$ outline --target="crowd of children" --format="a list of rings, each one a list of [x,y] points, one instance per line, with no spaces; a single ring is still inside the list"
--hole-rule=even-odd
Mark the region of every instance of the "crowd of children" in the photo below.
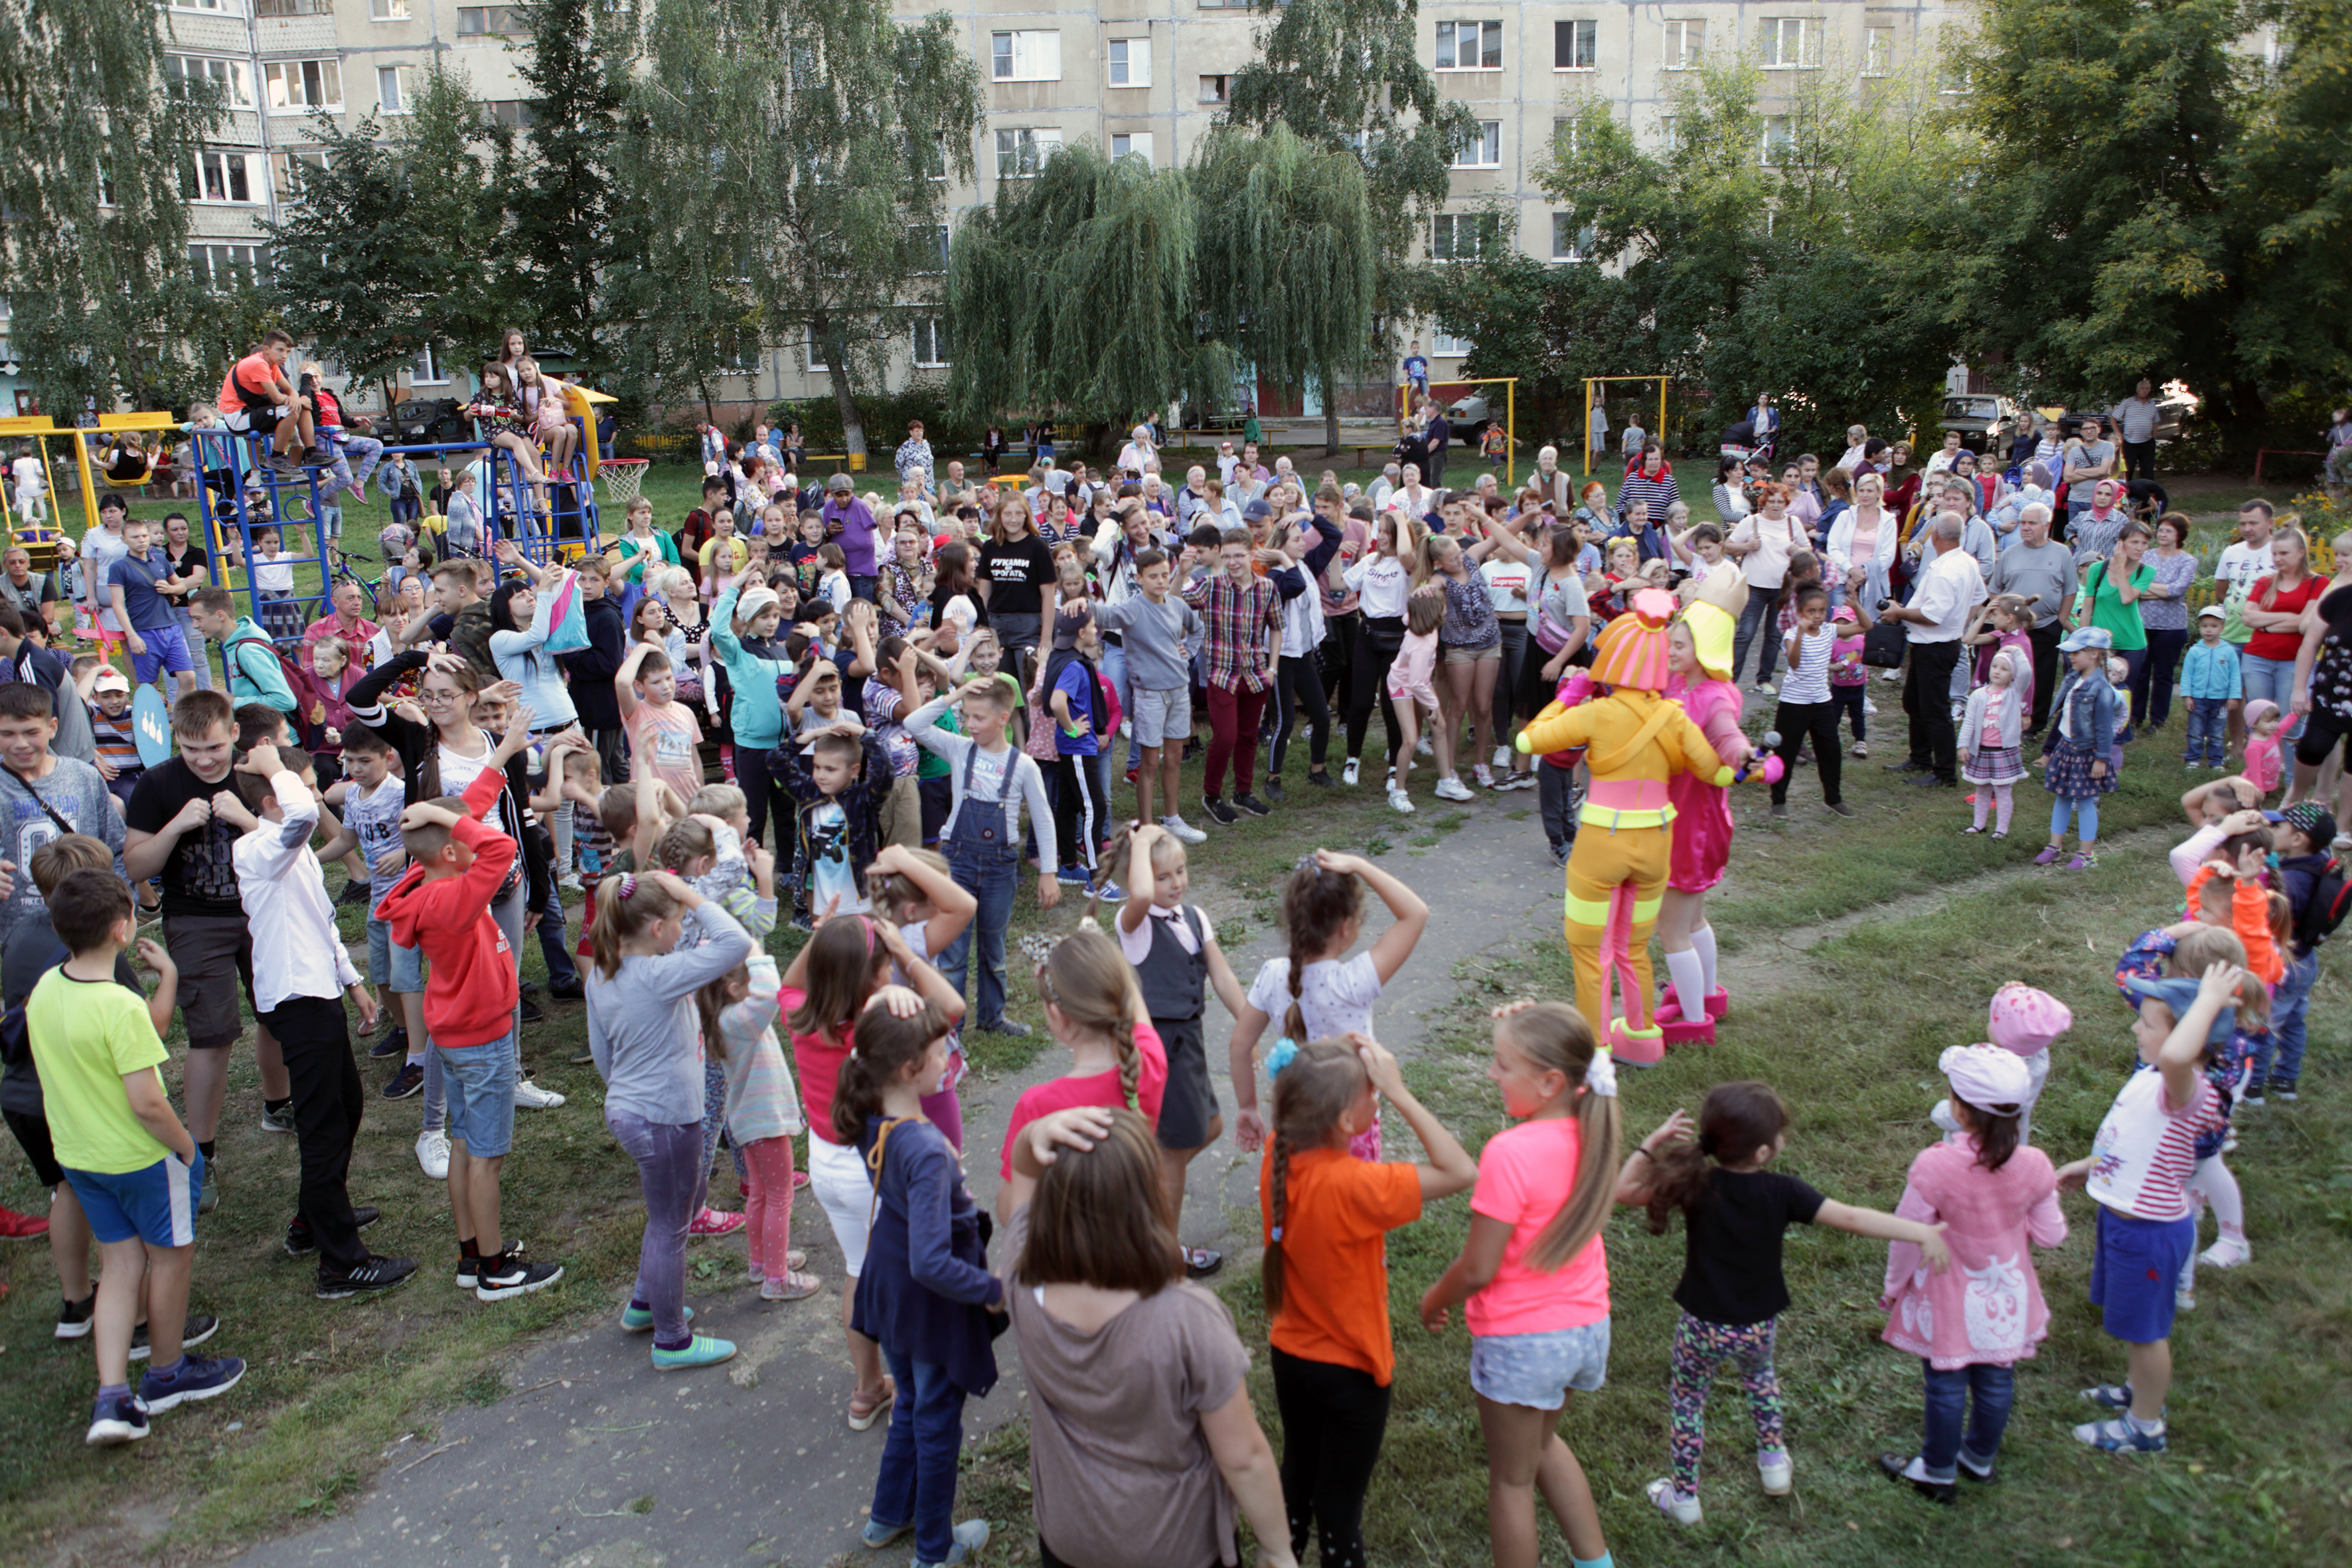
[[[285,1240],[331,1300],[393,1289],[421,1264],[370,1252],[345,1178],[365,1102],[344,1004],[397,1065],[382,1095],[425,1099],[419,1163],[447,1185],[457,1285],[497,1302],[562,1280],[515,1241],[499,1197],[518,1110],[561,1106],[523,1068],[522,926],[539,926],[552,999],[583,999],[606,1130],[636,1165],[647,1222],[622,1329],[648,1334],[658,1372],[724,1363],[736,1346],[693,1328],[685,1287],[690,1239],[740,1231],[761,1299],[793,1302],[826,1288],[791,1233],[796,1188],[814,1195],[837,1247],[852,1429],[887,1421],[865,1542],[913,1534],[919,1563],[961,1562],[988,1527],[953,1518],[963,1402],[988,1394],[1024,1252],[989,1263],[993,1228],[1038,1243],[1028,1198],[1129,1116],[1151,1134],[1150,1234],[1174,1238],[1189,1163],[1224,1133],[1202,1026],[1210,993],[1227,1009],[1236,1146],[1258,1156],[1264,1281],[1280,1444],[1278,1493],[1234,1490],[1287,1514],[1265,1560],[1357,1563],[1396,1369],[1385,1236],[1468,1191],[1468,1239],[1420,1298],[1424,1329],[1467,1326],[1497,1563],[1533,1564],[1539,1498],[1583,1568],[1612,1561],[1595,1490],[1556,1428],[1569,1396],[1603,1386],[1612,1342],[1604,1223],[1619,1204],[1685,1226],[1656,1510],[1697,1523],[1709,1385],[1735,1369],[1750,1403],[1763,1492],[1795,1484],[1774,1352],[1787,1226],[1817,1224],[1887,1242],[1885,1341],[1923,1365],[1920,1440],[1878,1458],[1887,1477],[1940,1503],[1992,1475],[2019,1381],[2051,1319],[2031,1255],[2065,1237],[2059,1191],[2084,1185],[2098,1215],[2091,1296],[2126,1363],[2075,1436],[2098,1450],[2162,1450],[2174,1314],[2195,1305],[2195,1270],[2248,1261],[2244,1201],[2226,1161],[2233,1114],[2298,1094],[2316,951],[2345,910],[2335,820],[2310,800],[2268,814],[2284,714],[2264,699],[2245,704],[2246,769],[2185,795],[2184,914],[2133,942],[2115,970],[2139,1052],[2087,1156],[2062,1166],[2031,1142],[2032,1110],[2073,1016],[2052,996],[2013,984],[1990,998],[1986,1041],[1941,1053],[1947,1094],[1892,1213],[1843,1205],[1781,1171],[1792,1112],[1765,1083],[1723,1082],[1625,1152],[1608,1033],[1555,1002],[1496,1008],[1488,1072],[1509,1125],[1474,1154],[1412,1095],[1376,1027],[1377,1004],[1423,937],[1427,902],[1370,858],[1317,849],[1282,882],[1283,950],[1244,985],[1190,889],[1177,766],[1209,713],[1202,814],[1216,826],[1273,810],[1291,729],[1307,724],[1310,786],[1354,785],[1374,703],[1391,728],[1386,799],[1402,812],[1425,741],[1440,798],[1539,787],[1556,856],[1577,836],[1573,763],[1538,770],[1510,737],[1579,687],[1595,625],[1645,616],[1684,565],[1681,618],[1657,687],[1730,765],[1753,582],[1727,599],[1757,531],[1559,512],[1551,495],[1315,489],[1248,452],[1162,490],[1155,466],[1114,488],[1050,467],[991,502],[912,474],[889,528],[840,483],[806,495],[760,459],[725,468],[676,542],[632,507],[627,546],[559,571],[456,559],[430,566],[431,603],[390,605],[358,658],[332,634],[282,663],[273,644],[303,634],[275,548],[256,556],[257,626],[217,587],[189,595],[192,626],[222,646],[228,694],[190,688],[163,592],[194,586],[133,522],[109,575],[138,679],[173,683],[175,757],[144,769],[124,724],[131,681],[97,658],[72,676],[92,760],[58,754],[53,701],[32,682],[0,686],[0,754],[39,843],[5,902],[6,1117],[52,1196],[60,1338],[92,1337],[100,1375],[89,1441],[135,1441],[152,1415],[233,1387],[244,1363],[188,1353],[218,1326],[188,1308],[194,1228],[222,1194],[215,1148],[241,984],[255,1011],[266,1128],[295,1137],[302,1174]],[[1975,832],[2006,837],[2038,711],[2055,861],[2070,826],[2094,865],[2099,796],[2116,787],[2134,675],[2099,624],[2063,636],[2066,675],[2037,701],[2032,598],[2003,593],[1962,604],[1975,658],[1953,689]],[[1841,724],[1865,756],[1864,633],[1929,615],[1859,603],[1797,541],[1770,587],[1781,763],[1813,763],[1839,815]],[[965,1028],[1015,1034],[1007,937],[1024,861],[1044,909],[1081,889],[1088,917],[1022,955],[1057,1054],[1009,1115],[993,1214],[974,1201],[959,1090]],[[1729,851],[1721,799],[1678,796],[1673,1023],[1711,1030],[1717,989],[1704,900]],[[2182,672],[2193,765],[2221,757],[2242,675],[2219,626],[2203,627]],[[321,866],[342,860],[369,903],[364,976],[341,943]],[[156,1070],[175,1008],[190,1045],[179,1113]],[[1186,1247],[1139,1295],[1219,1271],[1217,1251]],[[719,1139],[730,1145],[744,1211],[709,1201]],[[1382,1102],[1411,1129],[1421,1160],[1383,1162]],[[558,654],[548,605],[576,594],[583,628]],[[809,932],[781,972],[766,940],[782,918]],[[1344,773],[1324,767],[1332,709],[1346,720]],[[1776,522],[1793,497],[1766,478],[1755,497]],[[576,952],[567,933],[566,887],[587,897]],[[164,942],[136,937],[151,882]],[[1392,918],[1364,944],[1366,893]]]

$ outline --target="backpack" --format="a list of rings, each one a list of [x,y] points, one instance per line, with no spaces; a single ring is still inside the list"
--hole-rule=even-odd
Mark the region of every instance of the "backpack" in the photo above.
[[[240,676],[257,691],[257,699],[292,715],[299,713],[299,704],[294,694],[305,678],[296,664],[266,636],[232,638],[224,645],[225,664],[232,679]],[[258,678],[246,667],[243,658],[244,650],[257,647],[268,649],[275,662],[276,692],[272,691],[268,679]],[[283,697],[283,705],[274,699]]]
[[[2301,907],[2293,911],[2294,942],[2304,947],[2315,947],[2336,931],[2352,910],[2352,880],[2347,880],[2346,867],[2340,858],[2331,856],[2315,879],[2313,886]]]

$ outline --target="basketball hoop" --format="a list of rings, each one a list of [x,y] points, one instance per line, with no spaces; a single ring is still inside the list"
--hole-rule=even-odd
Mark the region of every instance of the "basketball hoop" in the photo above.
[[[604,458],[598,465],[598,477],[604,484],[608,499],[630,500],[638,497],[643,475],[649,464],[649,459]]]

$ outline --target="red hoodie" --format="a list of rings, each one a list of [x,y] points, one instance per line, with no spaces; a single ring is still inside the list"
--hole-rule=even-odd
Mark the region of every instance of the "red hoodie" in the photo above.
[[[509,1034],[519,993],[514,955],[488,907],[517,856],[516,841],[478,820],[508,783],[502,768],[485,768],[463,795],[468,816],[451,827],[452,837],[473,849],[475,862],[459,875],[426,880],[423,867],[413,867],[376,906],[373,913],[389,922],[394,941],[421,949],[430,966],[423,1016],[436,1045],[451,1048],[482,1046]]]

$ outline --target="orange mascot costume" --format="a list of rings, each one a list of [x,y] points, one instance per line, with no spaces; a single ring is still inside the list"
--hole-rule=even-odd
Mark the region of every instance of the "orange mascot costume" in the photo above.
[[[1731,783],[1732,773],[1681,706],[1661,695],[1669,680],[1669,626],[1678,608],[1671,595],[1654,589],[1636,593],[1628,610],[1601,631],[1590,677],[1591,698],[1574,706],[1552,702],[1517,738],[1519,751],[1541,754],[1583,746],[1591,780],[1566,874],[1564,935],[1573,958],[1579,1007],[1623,1063],[1654,1065],[1664,1055],[1663,1032],[1652,1018],[1653,973],[1648,947],[1670,868],[1672,807],[1666,782],[1678,773],[1694,773],[1717,785]],[[1609,975],[1616,973],[1622,1013],[1609,1010]]]

